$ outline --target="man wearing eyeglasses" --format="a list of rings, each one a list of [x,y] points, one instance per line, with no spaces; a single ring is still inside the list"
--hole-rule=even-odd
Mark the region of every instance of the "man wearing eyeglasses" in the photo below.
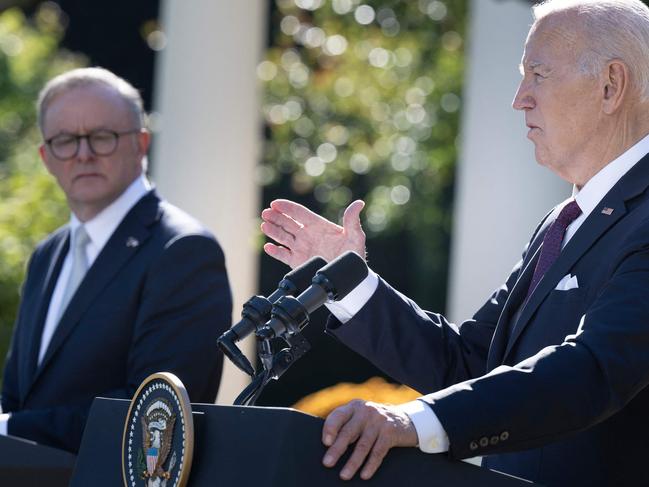
[[[95,396],[130,398],[142,380],[154,372],[171,371],[181,378],[193,402],[214,402],[223,365],[214,343],[231,321],[231,298],[222,250],[212,235],[204,227],[182,211],[161,200],[144,175],[150,136],[145,128],[141,96],[129,83],[101,67],[72,70],[51,80],[42,91],[38,103],[39,123],[44,141],[39,150],[42,160],[65,194],[71,213],[70,222],[40,243],[31,257],[4,375],[0,421],[0,433],[23,437],[70,451],[77,452],[91,402]]]

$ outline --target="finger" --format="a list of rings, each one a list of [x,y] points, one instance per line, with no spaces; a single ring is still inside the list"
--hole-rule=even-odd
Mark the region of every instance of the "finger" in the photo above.
[[[359,254],[364,260],[366,256],[365,249],[365,234],[362,228],[360,220],[360,213],[366,204],[361,200],[356,200],[349,205],[346,209],[343,216],[343,223],[344,231],[353,250]]]
[[[291,218],[305,226],[320,225],[325,224],[341,228],[338,225],[313,212],[302,205],[289,200],[281,199],[271,201],[271,208]]]
[[[277,225],[267,222],[263,222],[260,227],[264,234],[278,243],[289,248],[293,246],[295,242],[295,236],[287,231],[283,228]]]
[[[340,408],[327,418],[328,421],[331,418],[330,424],[323,427],[323,442],[332,444],[327,450],[323,459],[323,464],[328,467],[333,467],[345,452],[348,446],[358,438],[362,430],[361,424],[359,420],[355,415],[353,407],[348,405]]]
[[[368,455],[373,449],[374,444],[377,441],[378,431],[375,427],[367,427],[362,433],[355,446],[352,454],[341,471],[340,476],[343,480],[350,480],[363,464]]]
[[[325,446],[331,446],[334,442],[340,430],[351,418],[353,414],[353,408],[348,404],[337,408],[330,413],[325,420],[322,432],[322,441]]]
[[[350,444],[357,440],[361,433],[362,429],[359,423],[352,424],[348,423],[340,430],[340,432],[333,443],[327,450],[323,459],[323,464],[328,467],[333,467],[343,455],[346,451]]]
[[[264,251],[271,257],[276,259],[291,267],[291,252],[284,247],[276,245],[272,243],[266,243],[263,247]]]
[[[295,235],[298,231],[302,229],[302,225],[294,220],[294,219],[286,215],[272,209],[264,209],[261,214],[263,220],[278,226]]]
[[[360,220],[360,214],[365,205],[364,200],[356,200],[349,205],[346,209],[343,216],[343,226],[345,230],[362,231]]]
[[[360,477],[364,480],[370,479],[376,472],[390,449],[391,442],[387,438],[385,434],[381,435],[378,435],[370,454],[361,472]]]

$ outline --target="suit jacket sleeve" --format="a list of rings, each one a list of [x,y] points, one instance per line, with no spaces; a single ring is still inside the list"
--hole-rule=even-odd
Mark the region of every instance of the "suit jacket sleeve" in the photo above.
[[[485,373],[488,350],[497,322],[510,291],[519,276],[522,260],[515,266],[505,284],[496,290],[472,318],[458,326],[448,321],[443,315],[422,310],[417,304],[394,289],[381,279],[375,293],[357,315],[343,325],[333,317],[328,320],[327,331],[395,379],[423,393],[434,391],[450,385]]]
[[[152,373],[166,370],[175,373],[183,382],[193,402],[213,402],[219,386],[223,357],[216,347],[216,339],[229,328],[231,321],[232,303],[223,254],[219,246],[213,238],[200,235],[190,235],[171,241],[150,272],[144,287],[129,359],[127,386],[130,397],[142,380]]]
[[[19,405],[18,376],[18,365],[19,359],[18,354],[23,348],[19,342],[19,335],[16,328],[14,328],[5,363],[3,375],[2,392],[0,398],[0,402],[3,412],[10,412],[16,410]],[[31,255],[27,267],[26,275],[28,279],[32,274],[31,269],[38,249]],[[27,281],[23,284],[22,289],[29,285]],[[18,312],[22,312],[22,305]]]
[[[152,373],[166,371],[176,374],[184,384],[193,402],[213,402],[219,385],[223,356],[216,350],[216,338],[229,327],[231,320],[231,298],[222,250],[212,236],[198,235],[181,236],[169,241],[149,270],[142,288],[139,307],[128,356],[128,365],[123,387],[105,392],[101,396],[130,399],[141,382]],[[91,403],[89,399],[79,404],[67,404],[39,410],[23,410],[12,413],[8,426],[8,434],[28,438],[74,451],[78,448]],[[9,406],[11,394],[6,401]]]
[[[619,256],[612,259],[607,282],[581,318],[577,331],[559,344],[547,347],[516,365],[498,367],[485,376],[463,382],[425,397],[444,426],[450,439],[451,455],[458,458],[526,449],[540,446],[594,426],[618,412],[649,384],[649,299],[649,222],[645,221],[628,240]],[[488,442],[479,440],[497,436],[505,441]]]

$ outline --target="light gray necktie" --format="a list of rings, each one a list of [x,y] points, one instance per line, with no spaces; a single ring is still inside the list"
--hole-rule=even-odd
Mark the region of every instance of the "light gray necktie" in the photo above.
[[[60,305],[57,322],[61,318],[84,276],[88,269],[88,261],[86,253],[86,249],[87,245],[90,241],[89,237],[83,225],[81,225],[74,233],[70,247],[72,259],[72,265],[69,277]]]

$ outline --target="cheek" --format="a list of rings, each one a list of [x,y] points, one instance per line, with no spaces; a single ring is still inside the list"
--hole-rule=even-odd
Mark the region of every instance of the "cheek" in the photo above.
[[[600,106],[598,102],[597,92],[597,88],[590,83],[586,83],[573,90],[567,95],[562,98],[566,102],[561,105],[561,112],[564,122],[564,129],[567,135],[571,137],[575,142],[582,140],[594,131],[598,125],[600,117]]]
[[[554,151],[560,151],[572,146],[583,143],[584,135],[590,131],[593,120],[594,114],[586,111],[583,106],[573,102],[561,103],[563,104],[554,103],[545,110],[543,122],[544,122],[545,143]]]
[[[561,127],[561,131],[558,135],[563,146],[578,147],[583,147],[596,130],[597,124],[597,114],[584,109],[584,107],[574,106],[571,111],[566,113],[565,118]]]
[[[45,167],[49,173],[58,179],[58,174],[63,167],[63,163],[55,159],[44,150],[40,152]]]
[[[48,170],[57,181],[61,187],[66,188],[70,186],[71,174],[70,168],[66,164],[62,164],[48,165]]]
[[[139,163],[134,159],[132,154],[124,154],[123,158],[116,158],[104,166],[105,174],[110,182],[109,184],[117,190],[122,190],[136,178],[138,174]]]

